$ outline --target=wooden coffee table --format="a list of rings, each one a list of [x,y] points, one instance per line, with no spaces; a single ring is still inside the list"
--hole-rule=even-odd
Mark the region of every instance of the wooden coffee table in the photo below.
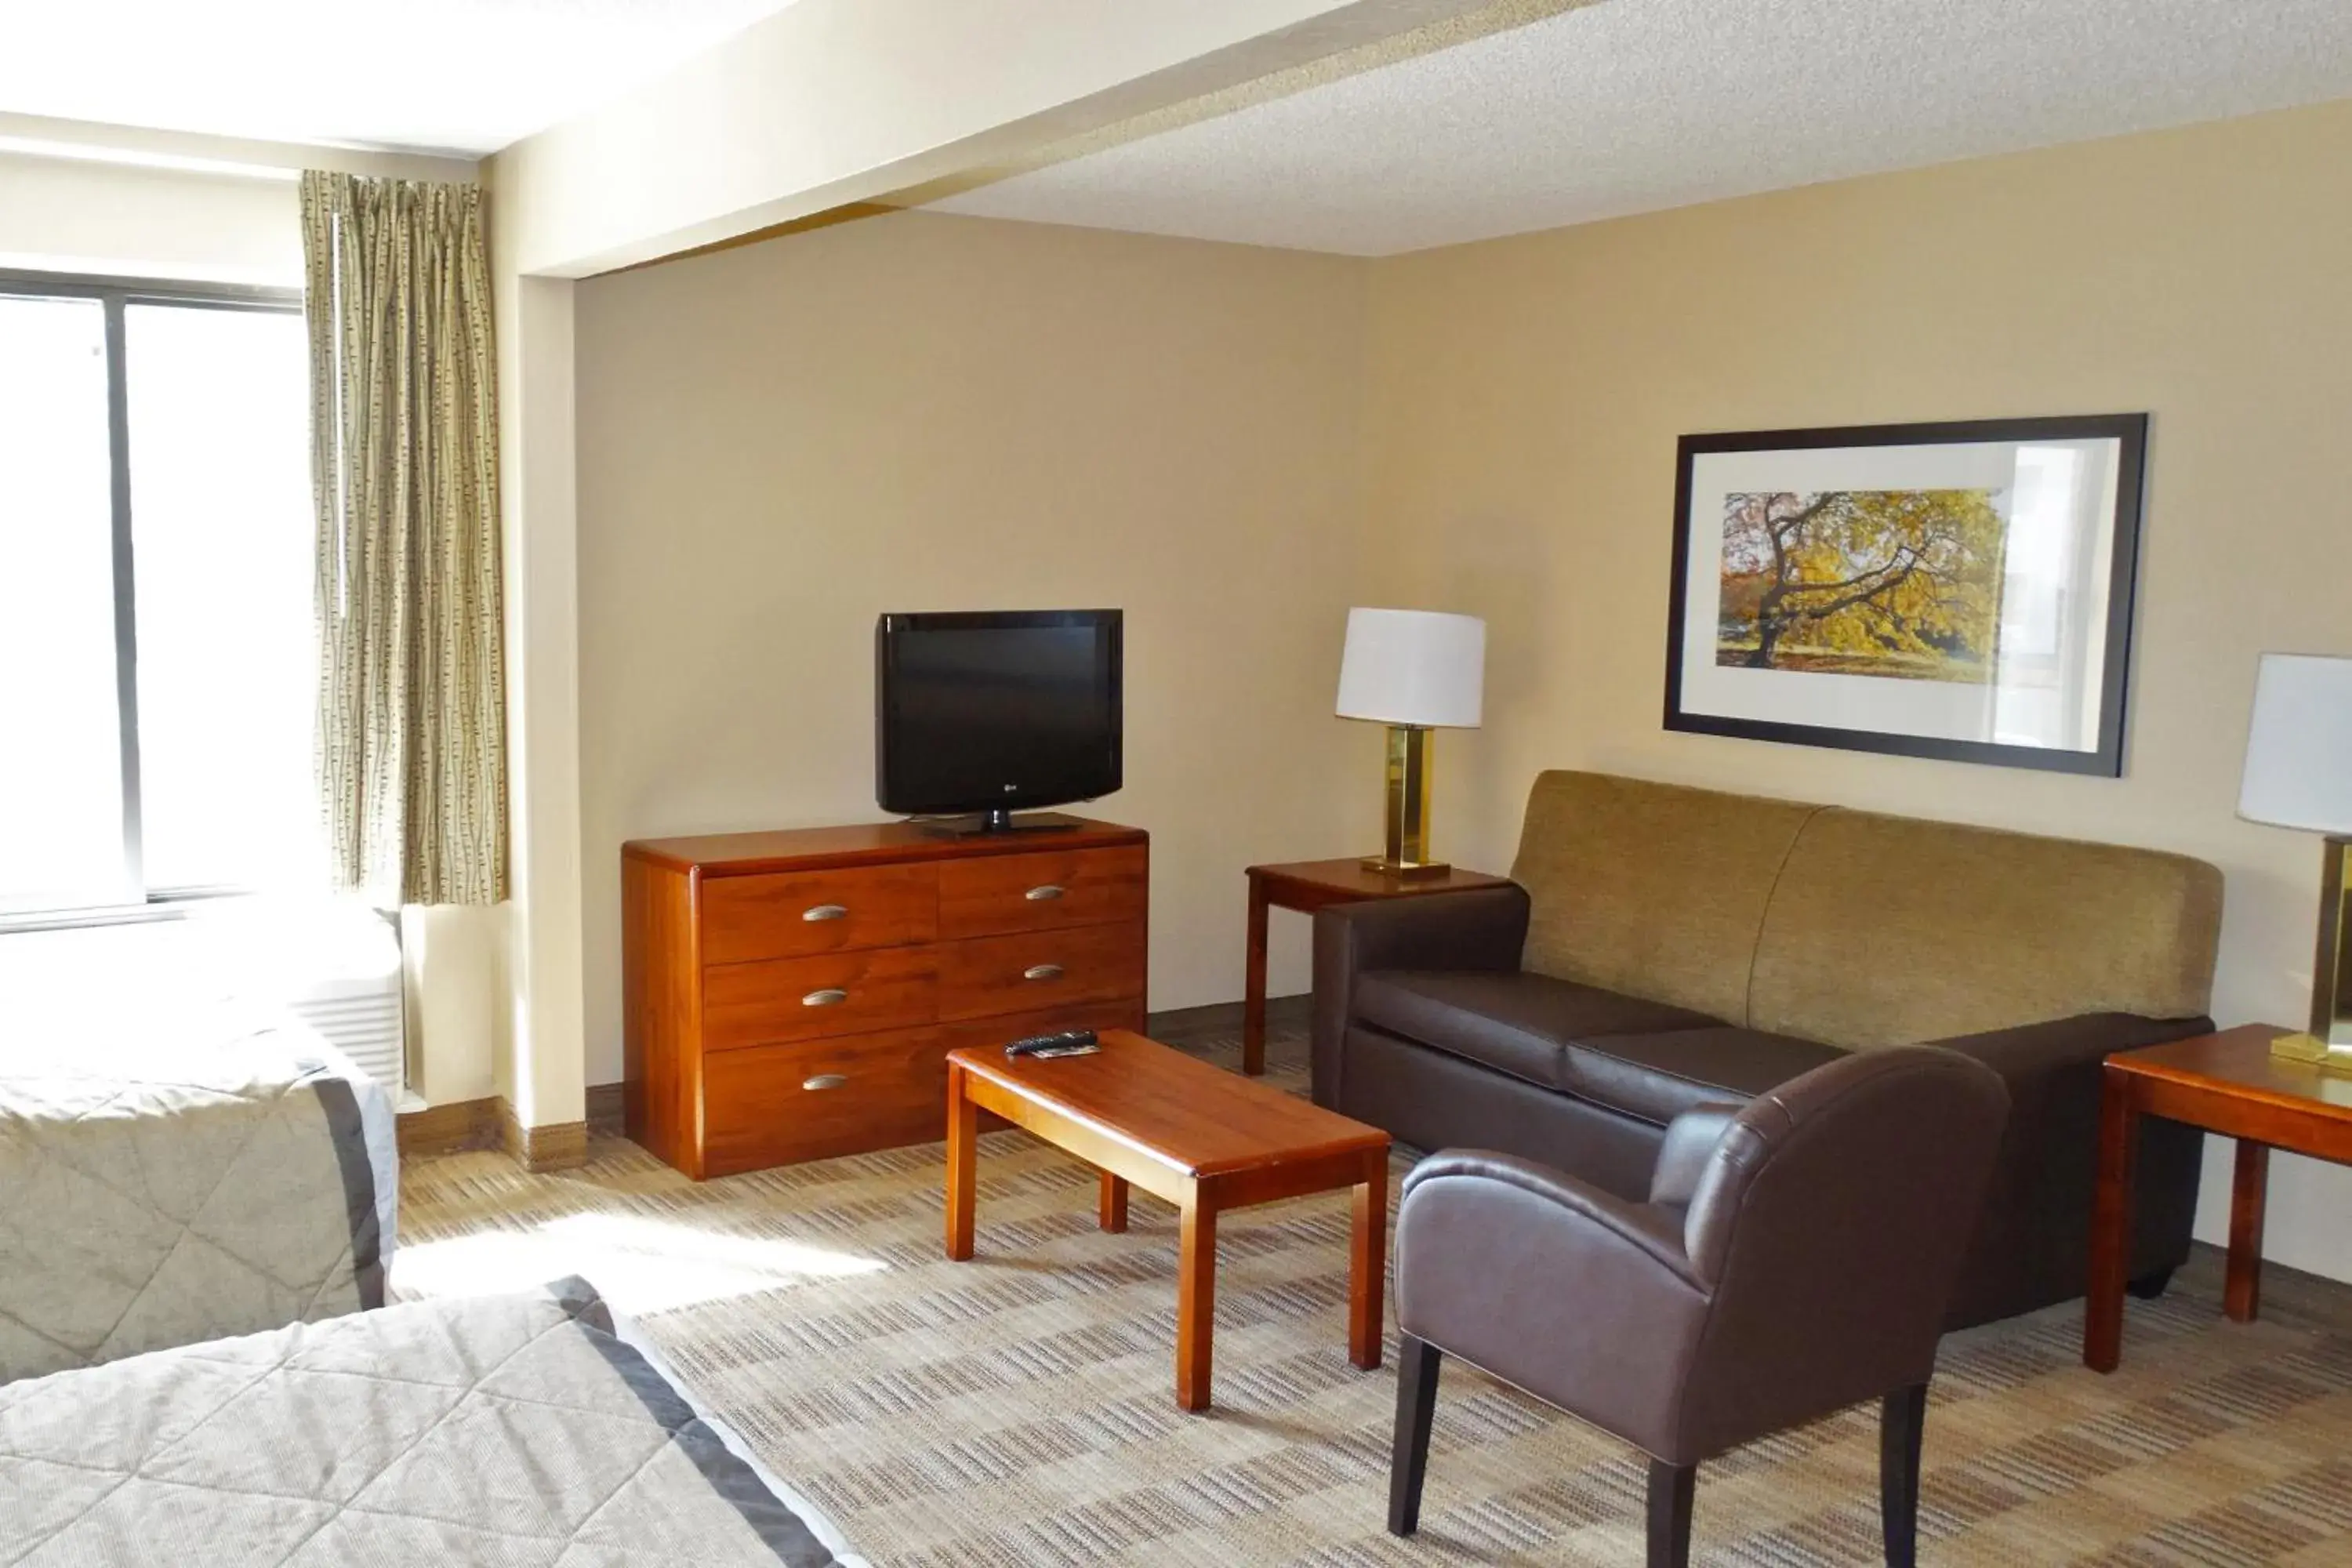
[[[1350,1359],[1358,1368],[1381,1366],[1389,1134],[1222,1069],[1129,1031],[1102,1031],[1098,1054],[1044,1060],[1005,1058],[1001,1047],[961,1047],[949,1053],[945,1247],[950,1259],[966,1260],[973,1254],[976,1139],[979,1111],[992,1111],[1096,1167],[1099,1175],[1098,1223],[1105,1231],[1125,1231],[1130,1184],[1177,1206],[1180,1215],[1175,1380],[1177,1403],[1190,1412],[1210,1404],[1217,1215],[1226,1210],[1351,1187],[1353,1206],[1349,1328]]]
[[[2084,1352],[2084,1364],[2099,1372],[2114,1372],[2120,1358],[2124,1297],[2131,1245],[2134,1169],[2141,1116],[2158,1116],[2233,1137],[2237,1142],[2223,1300],[2227,1317],[2247,1322],[2257,1317],[2268,1156],[2272,1147],[2340,1163],[2352,1163],[2352,1078],[2323,1073],[2315,1066],[2273,1058],[2269,1047],[2280,1026],[2251,1024],[2221,1032],[2111,1055],[2105,1059]]]

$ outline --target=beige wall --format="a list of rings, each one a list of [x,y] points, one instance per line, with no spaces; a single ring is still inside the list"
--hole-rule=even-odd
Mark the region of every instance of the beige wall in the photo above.
[[[132,167],[88,160],[0,153],[0,268],[299,287],[302,268],[296,184],[292,179]]]
[[[296,175],[301,168],[317,167],[404,178],[470,179],[476,174],[472,161],[383,153],[101,124],[0,112],[0,268],[299,288],[302,272]]]
[[[1366,469],[1376,583],[1398,595],[1490,618],[1488,728],[1465,742],[1440,801],[1441,832],[1465,862],[1507,865],[1527,784],[1540,767],[1570,765],[2185,850],[2225,868],[2229,900],[2214,1011],[2226,1021],[2303,1018],[2320,851],[2311,837],[2239,823],[2233,807],[2255,656],[2264,648],[2352,653],[2352,104],[1851,182],[1388,261],[1374,268]],[[2144,554],[2126,778],[2105,781],[1669,733],[1660,728],[1675,438],[1684,432],[2118,410],[2152,414]],[[2352,1183],[2342,1171],[2283,1162],[2273,1177],[2272,1255],[2352,1277]],[[2208,1163],[2208,1226],[2228,1188],[2225,1165]]]
[[[1127,788],[1090,809],[1153,832],[1151,1004],[1165,1008],[1238,995],[1244,865],[1359,848],[1377,834],[1379,735],[1329,715],[1356,552],[1362,265],[1342,259],[927,215],[902,214],[581,283],[577,293],[581,774],[589,1083],[620,1077],[617,846],[633,836],[873,819],[870,636],[882,610],[1117,605],[1127,610]],[[1276,988],[1304,988],[1303,923],[1284,920]]]

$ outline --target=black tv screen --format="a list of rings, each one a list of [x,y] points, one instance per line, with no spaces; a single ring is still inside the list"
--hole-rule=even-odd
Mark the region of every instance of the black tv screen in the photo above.
[[[1121,785],[1121,611],[1077,611],[885,614],[877,625],[877,784],[878,803],[887,812],[913,816],[984,812],[1002,823],[1003,812],[1083,801],[1117,791]]]

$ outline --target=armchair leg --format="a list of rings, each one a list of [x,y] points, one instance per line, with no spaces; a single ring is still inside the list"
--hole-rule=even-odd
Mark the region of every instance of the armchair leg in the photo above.
[[[1696,1465],[1675,1466],[1654,1458],[1650,1462],[1648,1481],[1647,1568],[1688,1568]]]
[[[1881,1460],[1882,1511],[1885,1562],[1889,1568],[1915,1568],[1919,1478],[1927,1386],[1923,1383],[1887,1394],[1883,1400]]]
[[[1417,1529],[1442,1355],[1437,1348],[1410,1334],[1401,1334],[1388,1529],[1393,1535],[1411,1536]]]

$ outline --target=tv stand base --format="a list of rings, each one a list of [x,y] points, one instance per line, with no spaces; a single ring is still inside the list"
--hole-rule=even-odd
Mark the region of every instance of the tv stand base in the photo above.
[[[1070,832],[1083,826],[1081,819],[1061,813],[1041,812],[1018,816],[998,807],[969,816],[920,822],[916,825],[929,836],[956,839],[1008,834]]]

